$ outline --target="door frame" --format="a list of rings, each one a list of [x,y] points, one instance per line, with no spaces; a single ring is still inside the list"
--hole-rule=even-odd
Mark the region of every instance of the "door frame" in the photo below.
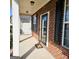
[[[49,39],[49,11],[40,15],[40,40],[42,36],[41,33],[42,35],[42,28],[41,30],[42,26],[42,22],[41,24],[42,20],[42,16],[46,14],[48,14],[47,25],[47,38],[46,47],[48,47]]]

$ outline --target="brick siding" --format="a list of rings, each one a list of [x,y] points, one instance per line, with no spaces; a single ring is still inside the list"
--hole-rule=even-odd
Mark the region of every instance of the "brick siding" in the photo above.
[[[56,4],[56,0],[52,0],[45,5],[45,6],[38,10],[35,14],[37,15],[38,21],[38,32],[36,33],[40,33],[40,15],[49,11],[49,43],[50,41],[54,42],[54,34],[55,30],[54,32],[55,28],[55,16]]]
[[[61,55],[60,57],[63,55],[64,57],[66,57],[66,59],[68,59],[68,54],[69,53],[68,50],[64,49],[61,45],[58,45],[58,48],[54,48],[55,46],[54,44],[56,43],[54,41],[55,38],[54,38],[55,37],[55,19],[56,19],[55,16],[56,15],[56,0],[52,0],[46,4],[45,6],[42,7],[41,9],[40,9],[34,14],[35,15],[37,16],[37,20],[38,20],[38,31],[37,32],[34,32],[32,33],[34,37],[35,36],[36,38],[38,38],[38,34],[40,34],[40,15],[49,11],[49,45],[48,48],[51,53],[54,54],[55,53],[56,55],[58,55],[58,52],[57,53],[56,52],[53,52],[53,50],[58,51],[57,49],[59,49],[60,55]],[[56,57],[56,59],[59,59],[59,56],[55,56]],[[63,15],[63,11],[62,11],[62,15]],[[61,38],[60,38],[60,41],[61,41]],[[61,35],[63,35],[60,33]],[[61,52],[61,51],[63,51]],[[65,56],[65,55],[67,55]],[[61,44],[61,43],[60,43]],[[61,58],[60,59],[61,59]]]

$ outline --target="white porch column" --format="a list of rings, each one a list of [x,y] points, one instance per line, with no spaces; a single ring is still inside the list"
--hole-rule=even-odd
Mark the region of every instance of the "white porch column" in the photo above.
[[[12,0],[12,9],[13,17],[12,15],[13,25],[13,56],[19,56],[19,42],[20,30],[20,24],[19,11],[19,0]]]

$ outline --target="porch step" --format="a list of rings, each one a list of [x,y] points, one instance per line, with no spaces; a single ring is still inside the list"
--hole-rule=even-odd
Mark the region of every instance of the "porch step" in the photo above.
[[[10,56],[10,59],[20,59],[20,57],[16,56]]]
[[[23,39],[27,39],[27,38],[32,36],[32,34],[23,34],[21,35],[20,36],[20,41],[25,40]]]

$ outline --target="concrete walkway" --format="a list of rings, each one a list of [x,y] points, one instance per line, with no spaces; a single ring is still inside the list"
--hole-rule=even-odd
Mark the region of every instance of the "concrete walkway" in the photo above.
[[[45,48],[37,49],[36,47],[35,50],[25,59],[55,59]]]
[[[46,48],[37,49],[35,46],[36,43],[38,43],[38,39],[37,41],[34,37],[30,37],[32,38],[27,39],[22,42],[20,42],[20,58],[23,59],[55,59],[47,50]]]

